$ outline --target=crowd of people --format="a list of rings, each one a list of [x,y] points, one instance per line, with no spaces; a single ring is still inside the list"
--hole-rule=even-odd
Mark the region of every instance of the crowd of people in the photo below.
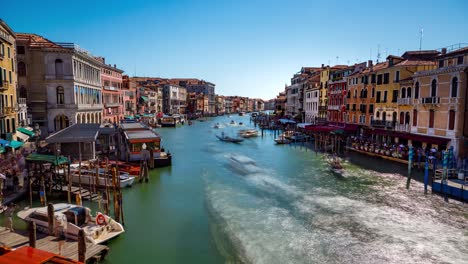
[[[15,193],[20,191],[24,186],[25,179],[28,175],[28,171],[26,167],[26,161],[25,159],[28,154],[23,148],[21,151],[15,151],[18,153],[9,152],[1,155],[0,160],[0,206],[3,205],[3,200],[6,195],[10,193]]]

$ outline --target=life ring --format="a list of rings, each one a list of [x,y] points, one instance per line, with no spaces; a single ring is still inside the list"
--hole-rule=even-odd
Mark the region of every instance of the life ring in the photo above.
[[[104,215],[100,213],[98,213],[96,217],[96,223],[100,225],[105,225],[106,223],[106,221]]]

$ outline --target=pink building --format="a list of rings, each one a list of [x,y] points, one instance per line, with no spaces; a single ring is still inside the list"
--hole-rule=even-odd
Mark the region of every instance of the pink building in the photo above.
[[[119,123],[124,117],[124,109],[122,85],[122,76],[123,70],[118,69],[116,66],[106,65],[104,58],[98,58],[102,60],[103,65],[101,71],[102,92],[103,102],[103,118],[102,116],[103,123]]]

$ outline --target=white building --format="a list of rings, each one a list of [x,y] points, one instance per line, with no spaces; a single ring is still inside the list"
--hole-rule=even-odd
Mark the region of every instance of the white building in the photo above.
[[[101,123],[103,106],[100,74],[102,64],[88,52],[73,43],[56,43],[34,34],[23,34],[19,33],[16,44],[25,52],[19,57],[25,63],[26,75],[20,80],[19,87],[26,88],[27,101],[32,117],[32,122],[40,125],[41,129],[47,132],[55,132],[76,123]]]
[[[186,88],[177,85],[171,84],[165,84],[163,90],[163,109],[164,113],[169,114],[184,114],[186,106],[187,92]]]

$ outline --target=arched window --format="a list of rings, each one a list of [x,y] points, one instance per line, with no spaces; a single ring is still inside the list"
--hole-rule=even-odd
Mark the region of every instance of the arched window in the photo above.
[[[375,96],[375,91],[374,86],[371,91],[371,97],[374,98]]]
[[[26,76],[26,67],[25,63],[21,61],[20,63],[19,61],[17,68],[18,76]]]
[[[64,103],[64,88],[60,86],[56,88],[57,104],[59,105],[63,105]]]
[[[415,94],[414,98],[417,99],[419,98],[419,82],[416,82],[415,87]]]
[[[385,110],[382,114],[382,121],[386,121],[386,113]]]
[[[413,88],[409,87],[407,89],[407,98],[411,98],[412,94],[412,89]]]
[[[410,113],[408,112],[406,112],[405,119],[405,124],[409,124],[410,122]]]
[[[23,86],[21,86],[19,90],[19,97],[22,98],[27,98],[27,91],[25,87]]]
[[[418,112],[417,110],[413,110],[413,126],[417,127],[415,126],[417,126],[417,122]]]
[[[60,59],[56,59],[55,62],[55,72],[56,76],[62,76],[63,74],[63,61]]]
[[[456,77],[455,76],[452,80],[451,96],[453,98],[457,97],[458,83],[458,78]]]
[[[432,80],[431,87],[431,92],[430,96],[432,97],[436,97],[437,93],[437,82],[434,78],[434,80]]]
[[[380,118],[380,113],[381,112],[377,111],[376,116],[376,118]]]
[[[63,129],[69,126],[69,120],[67,116],[63,115],[58,115],[60,116],[56,116],[54,120],[55,130],[56,131],[62,130]]]
[[[403,87],[401,91],[401,98],[406,98],[406,88]]]
[[[367,98],[367,93],[368,95],[367,89],[364,89],[364,98]]]
[[[400,112],[400,124],[404,124],[404,112]]]

